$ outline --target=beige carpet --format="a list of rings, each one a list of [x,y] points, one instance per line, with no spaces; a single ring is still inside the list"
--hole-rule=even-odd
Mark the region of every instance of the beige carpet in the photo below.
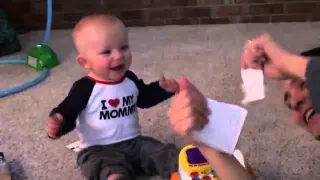
[[[199,87],[202,92],[208,97],[227,102],[239,104],[241,100],[239,61],[243,43],[247,40],[264,32],[270,32],[280,43],[294,52],[298,52],[314,47],[320,43],[320,23],[292,23],[290,24],[251,24],[231,25],[179,26],[131,28],[130,33],[131,44],[134,58],[132,70],[149,82],[158,78],[162,72],[171,77],[186,76]],[[19,94],[0,99],[0,150],[4,152],[11,166],[15,179],[46,180],[77,180],[82,179],[75,161],[76,154],[64,147],[77,139],[74,132],[54,142],[46,137],[46,122],[48,114],[51,108],[61,101],[68,91],[73,81],[86,74],[75,62],[76,53],[72,44],[69,30],[53,31],[51,45],[63,63],[51,71],[51,75],[44,82],[30,89]],[[315,180],[320,179],[320,143],[313,140],[314,139],[291,123],[289,113],[283,106],[281,94],[277,91],[273,82],[267,81],[268,92],[265,100],[248,107],[249,114],[239,142],[240,148],[253,167],[257,169],[258,178],[267,180],[280,179],[290,180],[299,179]],[[148,110],[140,111],[140,120],[144,134],[158,138],[166,142],[174,142],[181,144],[180,140],[174,136],[168,125],[166,113],[169,101]],[[0,65],[0,89],[12,87],[37,76],[36,71],[20,65]],[[33,32],[21,36],[21,42],[25,50],[30,49],[34,45],[42,40],[43,32]],[[25,57],[25,51],[15,55],[0,58],[1,59],[17,59]]]

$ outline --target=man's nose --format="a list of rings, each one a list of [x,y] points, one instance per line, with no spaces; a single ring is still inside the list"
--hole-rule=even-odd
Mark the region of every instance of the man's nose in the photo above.
[[[296,110],[300,110],[302,107],[306,99],[306,96],[304,92],[302,91],[298,91],[296,90],[292,92],[291,105],[292,108]]]

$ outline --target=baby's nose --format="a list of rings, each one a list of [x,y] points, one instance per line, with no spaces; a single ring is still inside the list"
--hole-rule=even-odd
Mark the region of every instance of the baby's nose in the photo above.
[[[121,60],[123,58],[123,54],[119,51],[114,51],[113,55],[113,59],[116,60]]]

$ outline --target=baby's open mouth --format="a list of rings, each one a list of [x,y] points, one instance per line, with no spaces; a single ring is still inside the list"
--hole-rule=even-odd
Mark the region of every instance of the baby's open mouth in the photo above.
[[[303,116],[305,122],[308,124],[308,123],[311,118],[315,113],[316,112],[312,109],[314,108],[308,108],[310,109],[306,110]]]
[[[109,70],[118,71],[122,71],[124,69],[125,65],[123,64],[119,65],[109,68],[111,69]]]

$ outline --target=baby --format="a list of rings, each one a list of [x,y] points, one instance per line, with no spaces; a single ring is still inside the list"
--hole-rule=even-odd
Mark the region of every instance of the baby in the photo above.
[[[53,139],[57,139],[75,129],[77,130],[83,150],[79,152],[77,162],[81,169],[83,175],[90,180],[121,179],[129,180],[136,178],[138,174],[143,173],[151,176],[158,175],[168,180],[172,173],[177,171],[178,156],[179,152],[173,144],[164,144],[157,140],[150,137],[141,136],[137,108],[150,108],[166,100],[180,90],[174,79],[166,79],[162,76],[159,81],[146,84],[129,70],[132,59],[129,43],[127,29],[121,21],[112,15],[98,14],[84,17],[75,27],[73,33],[73,40],[78,53],[77,62],[84,68],[90,71],[88,75],[76,81],[63,101],[51,111],[48,123],[48,136]]]

